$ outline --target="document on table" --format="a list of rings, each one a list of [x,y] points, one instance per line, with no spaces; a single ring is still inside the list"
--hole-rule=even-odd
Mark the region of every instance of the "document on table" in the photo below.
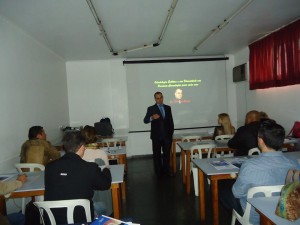
[[[214,160],[216,161],[212,161],[211,164],[212,165],[218,170],[230,169],[239,168],[235,166],[229,162],[228,162],[225,160]]]

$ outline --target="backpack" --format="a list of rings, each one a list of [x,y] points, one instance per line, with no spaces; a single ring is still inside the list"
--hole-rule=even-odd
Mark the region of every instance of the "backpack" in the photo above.
[[[112,136],[114,134],[114,130],[111,123],[110,119],[107,117],[105,118],[103,118],[100,120],[101,121],[94,124],[96,132],[97,135],[106,136]]]
[[[291,130],[287,136],[291,136],[290,135],[295,138],[300,138],[300,122],[298,121],[296,121],[293,126]]]
[[[294,221],[300,218],[300,176],[299,178],[300,171],[295,170],[291,168],[288,172],[286,179],[286,185],[282,188],[281,195],[279,199],[278,205],[277,205],[275,214],[283,218],[287,219],[291,221]]]

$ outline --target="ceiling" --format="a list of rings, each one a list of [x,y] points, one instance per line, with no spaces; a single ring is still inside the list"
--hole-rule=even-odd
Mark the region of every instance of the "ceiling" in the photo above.
[[[67,61],[78,60],[91,60],[121,58],[183,57],[188,56],[212,56],[229,54],[237,51],[270,32],[295,20],[300,18],[300,0],[178,0],[176,6],[170,19],[159,46],[139,49],[142,46],[159,42],[160,36],[172,4],[173,0],[91,0],[99,18],[105,30],[113,52],[119,52],[118,56],[112,54],[100,32],[98,25],[86,0],[0,0],[0,14],[32,36]],[[195,51],[193,51],[196,45],[218,27],[222,28],[208,39]],[[246,3],[251,3],[235,17],[230,17]],[[120,54],[121,51],[132,48],[137,50]],[[223,20],[230,21],[224,27]]]

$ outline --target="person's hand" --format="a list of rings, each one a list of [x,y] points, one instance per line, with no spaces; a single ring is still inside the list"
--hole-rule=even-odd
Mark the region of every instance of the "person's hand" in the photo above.
[[[27,179],[27,178],[26,174],[23,174],[19,176],[18,177],[16,180],[21,181],[23,183],[25,183]]]
[[[153,114],[152,117],[152,119],[156,119],[160,118],[160,115],[158,114]]]

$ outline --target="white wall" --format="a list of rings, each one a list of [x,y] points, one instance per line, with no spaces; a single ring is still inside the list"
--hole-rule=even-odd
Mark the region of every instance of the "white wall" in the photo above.
[[[56,142],[60,140],[61,132],[58,126],[69,122],[66,73],[65,63],[63,59],[59,57],[4,18],[0,16],[0,81],[0,116],[1,120],[0,139],[0,172],[15,171],[13,163],[18,162],[21,145],[27,138],[29,128],[34,125],[40,125],[44,127],[50,141]]]
[[[249,91],[249,81],[237,85],[245,86],[242,88],[237,89],[236,96],[245,96],[245,103],[246,111],[255,110],[261,111],[265,111],[271,118],[275,120],[285,128],[287,133],[289,132],[294,122],[300,120],[300,85],[295,85],[283,87],[255,90]],[[249,62],[249,51],[247,47],[238,52],[234,55],[235,59],[235,66],[245,62]],[[245,115],[238,114],[240,115],[237,116],[243,119]],[[236,107],[239,108],[239,105]]]
[[[66,63],[67,71],[68,93],[69,98],[70,126],[92,125],[102,117],[107,117],[111,118],[112,123],[117,135],[128,134],[127,148],[127,156],[142,155],[152,154],[152,148],[149,132],[127,134],[129,127],[127,94],[126,71],[121,60],[97,60],[95,61],[74,61]],[[230,110],[233,115],[235,115],[235,97],[230,97],[235,95],[235,85],[229,81],[232,69],[228,71],[227,84],[230,89],[229,93],[230,99]],[[229,59],[228,63],[231,69],[234,61],[230,60]],[[188,130],[187,132],[196,132],[196,130]]]

